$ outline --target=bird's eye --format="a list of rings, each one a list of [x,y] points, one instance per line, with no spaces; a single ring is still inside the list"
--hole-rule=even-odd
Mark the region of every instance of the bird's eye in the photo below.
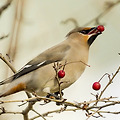
[[[86,30],[82,30],[81,32],[80,30],[80,33],[87,34],[87,31]]]

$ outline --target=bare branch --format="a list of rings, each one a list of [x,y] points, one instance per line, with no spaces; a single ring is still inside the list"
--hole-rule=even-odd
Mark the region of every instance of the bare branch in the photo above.
[[[108,83],[105,87],[101,92],[98,98],[99,100],[103,94],[108,87],[113,81],[113,80],[116,76],[120,70],[120,65],[119,67],[115,73],[109,81]],[[97,104],[97,103],[96,102],[96,104]]]
[[[34,111],[37,115],[38,113],[38,116],[43,118],[43,120],[46,120],[45,117],[33,109],[31,110]],[[34,117],[33,119],[35,119]]]
[[[8,66],[14,73],[18,72],[16,70],[12,65],[6,58],[5,60],[5,58],[0,52],[0,59],[2,59]]]
[[[5,5],[3,5],[0,9],[0,15],[11,5],[12,1],[13,0],[8,0]]]
[[[102,18],[104,17],[102,16],[104,16],[109,12],[110,12],[111,9],[120,3],[120,0],[119,0],[116,2],[111,4],[111,6],[106,7],[106,9],[96,17],[91,20],[85,24],[84,25],[84,26],[88,26],[89,25],[93,22],[95,21],[97,25],[98,24],[102,24],[98,21]],[[108,2],[107,1],[107,3],[108,3]]]
[[[110,12],[111,9],[120,3],[120,0],[119,0],[115,2],[110,2],[110,1],[105,3],[106,7],[106,9],[101,13],[97,16],[83,25],[82,26],[87,26],[94,22],[95,22],[95,25],[100,25],[101,23],[100,24],[100,19],[104,17],[108,12]],[[75,26],[76,27],[80,26],[82,25],[79,25],[78,21],[74,18],[68,18],[68,19],[61,22],[63,24],[67,24],[68,22],[72,22]]]
[[[68,22],[72,22],[75,26],[76,27],[80,26],[79,25],[76,19],[72,18],[70,18],[68,19],[60,22],[63,24],[67,24]]]
[[[2,40],[8,37],[10,35],[6,34],[8,35],[4,35],[0,37],[0,40]]]

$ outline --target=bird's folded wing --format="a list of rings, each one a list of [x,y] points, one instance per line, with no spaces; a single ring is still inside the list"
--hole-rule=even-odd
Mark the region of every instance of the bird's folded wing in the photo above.
[[[66,44],[62,44],[57,46],[56,46],[49,49],[39,55],[29,62],[23,67],[15,74],[9,78],[0,82],[0,85],[8,83],[22,76],[35,70],[46,65],[56,62],[63,60],[64,60],[65,57],[67,53],[68,50],[69,52],[70,46]]]

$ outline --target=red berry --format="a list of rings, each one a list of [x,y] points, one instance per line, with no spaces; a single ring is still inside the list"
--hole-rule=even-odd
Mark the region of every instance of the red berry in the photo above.
[[[97,28],[98,31],[103,32],[105,28],[104,27],[103,25],[99,25]]]
[[[65,71],[64,70],[60,70],[58,73],[58,77],[61,78],[63,78],[65,75]]]
[[[95,90],[99,90],[101,88],[101,84],[98,82],[94,82],[92,88]]]

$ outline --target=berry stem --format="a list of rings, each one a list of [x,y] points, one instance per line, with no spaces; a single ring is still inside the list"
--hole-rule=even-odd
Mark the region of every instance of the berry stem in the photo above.
[[[106,76],[108,76],[109,80],[110,78],[110,74],[106,73],[100,78],[101,79],[97,82],[101,82],[102,79]]]
[[[98,97],[98,101],[100,99],[104,92],[112,82],[115,77],[119,72],[120,70],[120,65],[119,67],[115,73],[113,74],[112,79],[111,77],[108,83],[105,87],[101,92],[99,96]],[[98,102],[97,100],[96,104],[96,106]]]
[[[58,71],[61,67],[60,68],[61,64],[60,64],[57,62],[58,63],[54,63],[53,67],[56,73],[55,78],[57,81],[59,89],[60,99],[62,99],[62,91],[61,87],[60,78],[58,76]]]

